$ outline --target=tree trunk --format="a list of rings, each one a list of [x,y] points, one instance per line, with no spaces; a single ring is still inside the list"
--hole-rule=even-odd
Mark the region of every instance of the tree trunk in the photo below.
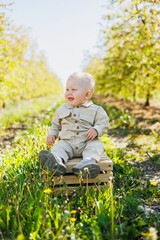
[[[136,102],[136,87],[134,83],[133,88],[133,101]]]
[[[2,107],[3,108],[7,107],[6,106],[6,104],[3,100]]]
[[[147,90],[146,99],[145,106],[149,106],[150,104],[150,87],[148,86]]]

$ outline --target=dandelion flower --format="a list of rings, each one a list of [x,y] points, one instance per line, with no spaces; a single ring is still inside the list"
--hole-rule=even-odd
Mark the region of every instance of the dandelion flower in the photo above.
[[[153,181],[149,183],[152,185],[155,186],[157,185],[157,183]]]
[[[19,234],[17,238],[17,240],[25,240],[25,238],[23,234]]]
[[[87,167],[85,167],[84,170],[87,174],[88,172],[89,171]]]
[[[47,190],[46,188],[43,192],[47,194],[51,193],[52,191],[49,187]]]
[[[152,227],[150,227],[149,230],[151,232],[147,233],[142,233],[143,236],[148,237],[152,240],[158,240],[157,232],[156,228]]]
[[[69,214],[71,212],[67,210],[64,211],[65,214]]]
[[[149,230],[152,235],[152,240],[158,240],[158,236],[157,235],[158,231],[155,229],[157,228],[151,227],[150,226]]]
[[[71,214],[75,214],[77,211],[78,210],[73,210],[72,209]]]
[[[148,233],[142,233],[143,236],[147,237],[151,237],[152,235],[152,233],[150,232]]]
[[[140,212],[144,212],[145,210],[145,208],[141,205],[140,204],[137,208],[138,211]]]
[[[76,221],[76,218],[70,218],[71,221],[74,222]]]

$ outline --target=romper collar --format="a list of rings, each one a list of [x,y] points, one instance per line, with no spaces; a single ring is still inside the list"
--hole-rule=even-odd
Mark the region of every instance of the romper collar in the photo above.
[[[83,104],[79,105],[78,106],[80,107],[88,107],[92,105],[94,103],[91,101],[89,101]],[[67,103],[66,104],[66,107],[69,109],[75,108],[71,106]],[[77,106],[76,106],[76,107],[77,107]]]
[[[89,101],[85,103],[80,105],[80,106],[87,107],[88,107],[94,103],[91,101]]]

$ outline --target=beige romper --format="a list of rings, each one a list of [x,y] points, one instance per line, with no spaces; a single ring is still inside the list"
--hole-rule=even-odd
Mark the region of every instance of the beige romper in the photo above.
[[[102,143],[97,138],[101,136],[106,133],[109,126],[109,120],[108,116],[102,107],[94,104],[92,101],[87,102],[87,103],[73,107],[67,103],[63,104],[58,108],[52,121],[52,125],[50,129],[49,135],[53,135],[59,138],[59,141],[52,147],[51,152],[56,155],[62,158],[66,163],[68,159],[75,157],[83,157],[83,159],[90,157],[95,159],[98,161],[100,160],[100,156],[104,153],[104,147]],[[96,129],[98,133],[98,137],[93,140],[89,140],[86,136],[86,132],[91,128]]]

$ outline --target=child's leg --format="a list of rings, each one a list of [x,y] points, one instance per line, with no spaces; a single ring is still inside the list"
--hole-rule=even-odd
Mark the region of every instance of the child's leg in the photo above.
[[[68,159],[73,157],[73,151],[69,144],[65,141],[61,140],[52,147],[51,152],[47,150],[42,150],[39,154],[39,160],[41,164],[42,168],[47,169],[52,172],[55,172],[56,177],[57,176],[64,175],[66,171],[66,167],[64,163],[66,163]]]
[[[52,154],[57,156],[61,158],[62,160],[63,158],[64,163],[67,163],[68,159],[74,158],[73,157],[74,155],[73,150],[69,143],[67,141],[61,140],[59,141],[51,148],[51,152]]]
[[[95,139],[97,140],[88,141],[84,150],[82,154],[83,156],[83,160],[75,166],[72,169],[74,174],[78,176],[81,170],[83,178],[84,177],[87,177],[88,174],[88,178],[93,178],[97,177],[100,171],[100,166],[97,162],[99,161],[101,156],[104,152],[104,147],[102,143],[99,140]]]
[[[83,154],[83,159],[88,159],[92,158],[96,160],[96,162],[99,162],[101,157],[105,150],[104,147],[104,145],[97,139],[93,140],[91,140],[87,142],[86,146],[83,151],[82,156]]]

